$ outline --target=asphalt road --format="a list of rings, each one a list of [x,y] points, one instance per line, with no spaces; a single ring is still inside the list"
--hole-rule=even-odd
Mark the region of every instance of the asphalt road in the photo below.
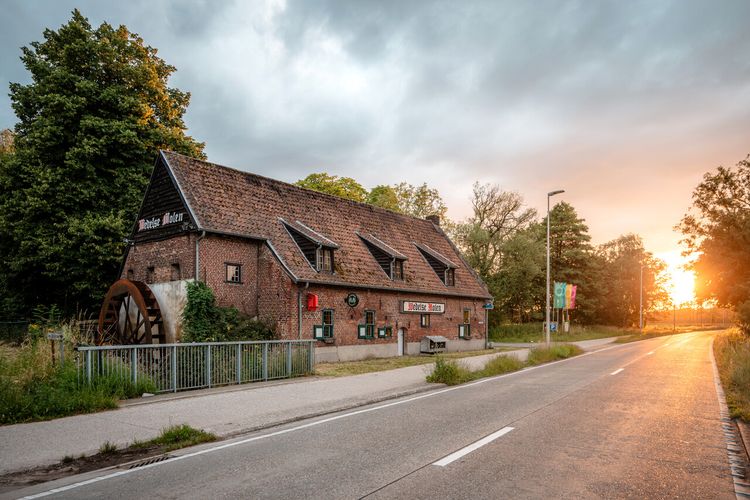
[[[329,498],[510,498],[735,498],[721,426],[709,350],[711,333],[693,333],[610,347],[573,359],[467,385],[440,390],[356,410],[305,421],[182,452],[179,459],[129,471],[123,469],[73,478],[22,492],[43,492],[53,486],[71,488],[52,495],[61,498]],[[460,450],[487,437],[489,442],[465,454]]]

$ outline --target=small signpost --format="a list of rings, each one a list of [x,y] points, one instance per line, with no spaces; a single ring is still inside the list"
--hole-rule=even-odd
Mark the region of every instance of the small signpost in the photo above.
[[[64,363],[64,341],[62,333],[58,332],[52,332],[47,334],[47,339],[50,340],[51,346],[51,352],[53,365],[55,362],[55,341],[59,341],[60,361],[61,367]]]

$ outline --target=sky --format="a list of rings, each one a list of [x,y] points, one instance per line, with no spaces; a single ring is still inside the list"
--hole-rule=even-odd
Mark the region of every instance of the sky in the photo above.
[[[8,82],[28,83],[28,75],[19,60],[20,47],[42,38],[43,29],[62,26],[76,7],[93,23],[123,24],[159,50],[159,56],[177,68],[169,84],[193,94],[186,120],[190,135],[205,143],[208,160],[291,182],[318,171],[353,177],[367,187],[404,181],[438,188],[454,220],[470,216],[472,183],[494,183],[521,194],[529,206],[544,212],[548,190],[563,189],[567,192],[553,199],[569,201],[587,222],[595,244],[632,232],[643,236],[647,248],[670,262],[679,262],[679,235],[673,229],[690,205],[692,192],[704,173],[721,165],[732,166],[750,154],[750,3],[746,1],[491,1],[487,2],[395,1],[224,1],[192,0],[66,1],[0,0],[0,95],[0,129],[16,123],[7,94]]]

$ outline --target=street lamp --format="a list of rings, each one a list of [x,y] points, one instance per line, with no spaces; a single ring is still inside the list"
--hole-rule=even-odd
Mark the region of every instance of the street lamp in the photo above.
[[[556,190],[547,193],[547,229],[546,252],[546,319],[544,329],[546,337],[545,336],[547,347],[550,343],[550,297],[550,215],[550,197],[559,194],[564,193],[564,190]]]
[[[639,295],[639,328],[642,334],[643,328],[643,264],[641,264],[640,269]]]

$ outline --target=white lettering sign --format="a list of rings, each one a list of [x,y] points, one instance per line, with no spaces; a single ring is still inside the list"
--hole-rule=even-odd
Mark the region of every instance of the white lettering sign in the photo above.
[[[407,313],[445,313],[445,303],[432,303],[418,302],[404,301],[402,304],[402,312]]]
[[[153,217],[141,219],[138,222],[138,232],[148,230],[171,224],[182,222],[184,218],[184,213],[172,212],[173,213],[166,212],[161,218],[157,217]]]

